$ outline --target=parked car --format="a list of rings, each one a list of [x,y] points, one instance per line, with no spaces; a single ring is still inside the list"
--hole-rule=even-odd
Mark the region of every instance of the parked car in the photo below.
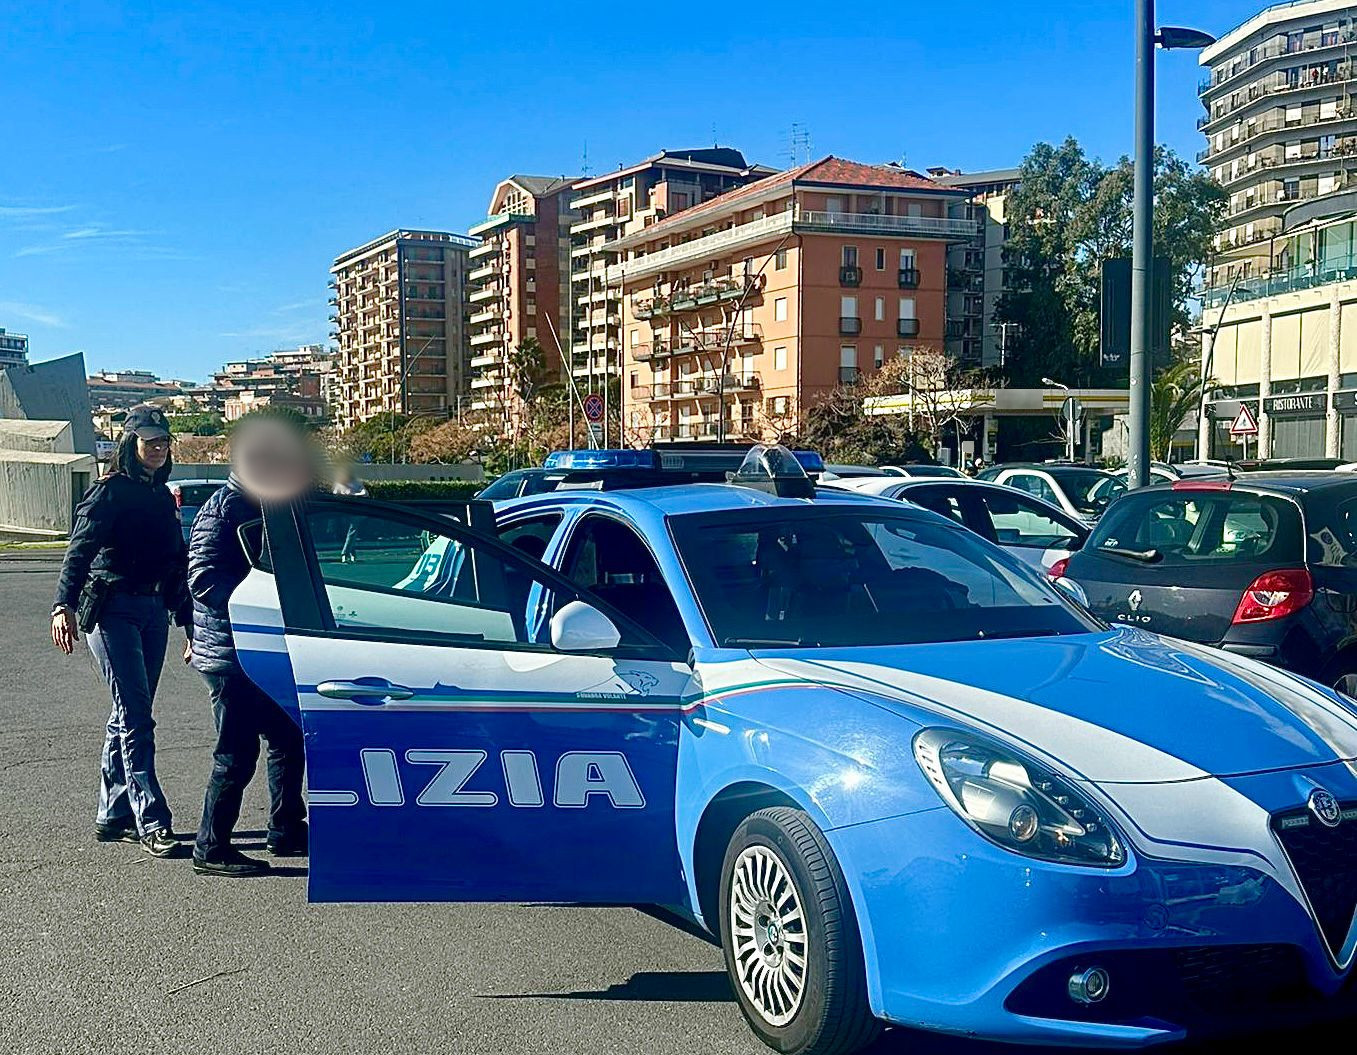
[[[493,501],[552,491],[556,489],[556,481],[548,479],[547,471],[542,468],[527,468],[507,472],[497,478],[479,491],[475,497]]]
[[[1108,620],[1222,648],[1291,670],[1357,696],[1357,480],[1349,473],[1302,471],[1287,473],[1251,473],[1232,480],[1186,480],[1123,494],[1104,515],[1084,547],[1051,570],[1074,580],[1084,589],[1092,612]]]
[[[951,466],[938,464],[914,463],[907,463],[902,465],[888,465],[881,467],[886,471],[903,476],[913,478],[941,478],[965,480],[971,479],[959,470]]]
[[[967,530],[923,509],[807,486],[792,492],[729,484],[560,491],[501,503],[491,531],[381,502],[320,496],[299,510],[266,507],[267,531],[253,531],[252,570],[229,602],[241,664],[305,730],[311,827],[308,895],[315,901],[516,901],[667,906],[720,940],[733,995],[756,1035],[785,1055],[845,1055],[869,1045],[883,1022],[987,1039],[1122,1049],[1180,1038],[1212,1023],[1245,1033],[1295,1008],[1309,1018],[1351,1009],[1357,783],[1357,702],[1235,655],[1097,620],[1049,583]],[[346,563],[337,540],[356,522],[379,542]],[[529,534],[542,542],[537,560],[515,543]]]
[[[861,465],[831,463],[826,465],[821,479],[826,482],[856,479],[903,478],[920,477],[944,477],[966,479],[965,475],[952,467],[936,464],[911,463],[900,465],[867,466]]]
[[[1088,525],[1096,522],[1111,501],[1126,489],[1125,481],[1109,472],[1082,465],[1053,463],[1003,464],[984,469],[977,478],[1022,490],[1060,508]]]
[[[199,508],[219,489],[225,484],[225,480],[195,479],[171,480],[167,482],[167,486],[173,496],[178,509],[183,537],[188,541],[193,521]]]
[[[865,478],[834,482],[827,486],[895,499],[932,510],[958,522],[1038,568],[1046,569],[1083,546],[1090,530],[1083,522],[1051,504],[1010,487],[961,477],[957,480]]]

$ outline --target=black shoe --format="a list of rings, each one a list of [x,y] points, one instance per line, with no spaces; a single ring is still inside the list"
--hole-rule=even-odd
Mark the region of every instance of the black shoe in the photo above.
[[[304,821],[297,827],[280,836],[269,835],[266,844],[267,851],[274,857],[302,857],[307,856],[309,849],[309,826]]]
[[[229,877],[249,877],[269,873],[270,867],[267,862],[249,857],[233,849],[227,849],[219,860],[206,860],[194,855],[192,867],[195,873],[205,875],[215,875]]]
[[[162,828],[144,836],[140,840],[143,850],[155,857],[166,858],[175,854],[178,849],[179,844],[171,830],[167,828]]]
[[[94,829],[95,841],[109,843],[118,842],[135,844],[140,841],[135,825],[105,824],[96,823]]]

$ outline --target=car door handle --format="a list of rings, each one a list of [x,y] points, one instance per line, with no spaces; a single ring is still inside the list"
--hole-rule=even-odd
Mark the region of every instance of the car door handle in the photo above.
[[[333,699],[345,699],[370,704],[378,704],[393,700],[404,700],[412,698],[415,694],[415,690],[380,679],[373,678],[354,681],[332,680],[319,683],[316,690],[319,695]]]

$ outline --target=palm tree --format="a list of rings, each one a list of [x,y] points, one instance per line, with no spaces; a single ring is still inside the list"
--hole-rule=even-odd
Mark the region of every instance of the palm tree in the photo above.
[[[1152,382],[1150,398],[1149,427],[1150,454],[1152,459],[1167,460],[1174,437],[1187,415],[1199,411],[1204,386],[1213,383],[1210,379],[1202,380],[1200,362],[1192,359],[1180,359],[1163,369]]]

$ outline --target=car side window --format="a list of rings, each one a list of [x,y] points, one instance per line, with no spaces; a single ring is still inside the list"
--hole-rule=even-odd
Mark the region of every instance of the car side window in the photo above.
[[[598,597],[680,653],[686,653],[691,645],[675,600],[647,544],[631,527],[609,517],[593,514],[584,516],[575,529],[563,563],[563,572],[580,588]]]
[[[917,487],[910,489],[903,489],[897,492],[898,497],[924,508],[947,517],[960,524],[966,524],[961,502],[955,490],[941,487]]]
[[[379,511],[320,509],[307,513],[307,529],[335,628],[358,635],[430,637],[432,642],[467,643],[539,649],[550,648],[548,614],[581,595],[532,560],[464,536],[456,531],[442,532],[428,524]],[[621,646],[654,649],[655,643],[620,619]]]
[[[1068,544],[1078,537],[1076,533],[1057,520],[1036,503],[1022,496],[992,493],[982,496],[981,502],[993,526],[994,537],[1000,544],[1047,549]]]
[[[562,513],[553,512],[515,521],[499,529],[499,536],[501,540],[535,560],[542,560],[550,542],[562,519]]]
[[[1059,504],[1059,499],[1054,489],[1047,480],[1034,473],[1016,473],[1005,482],[1010,486],[1014,487],[1054,504]]]

